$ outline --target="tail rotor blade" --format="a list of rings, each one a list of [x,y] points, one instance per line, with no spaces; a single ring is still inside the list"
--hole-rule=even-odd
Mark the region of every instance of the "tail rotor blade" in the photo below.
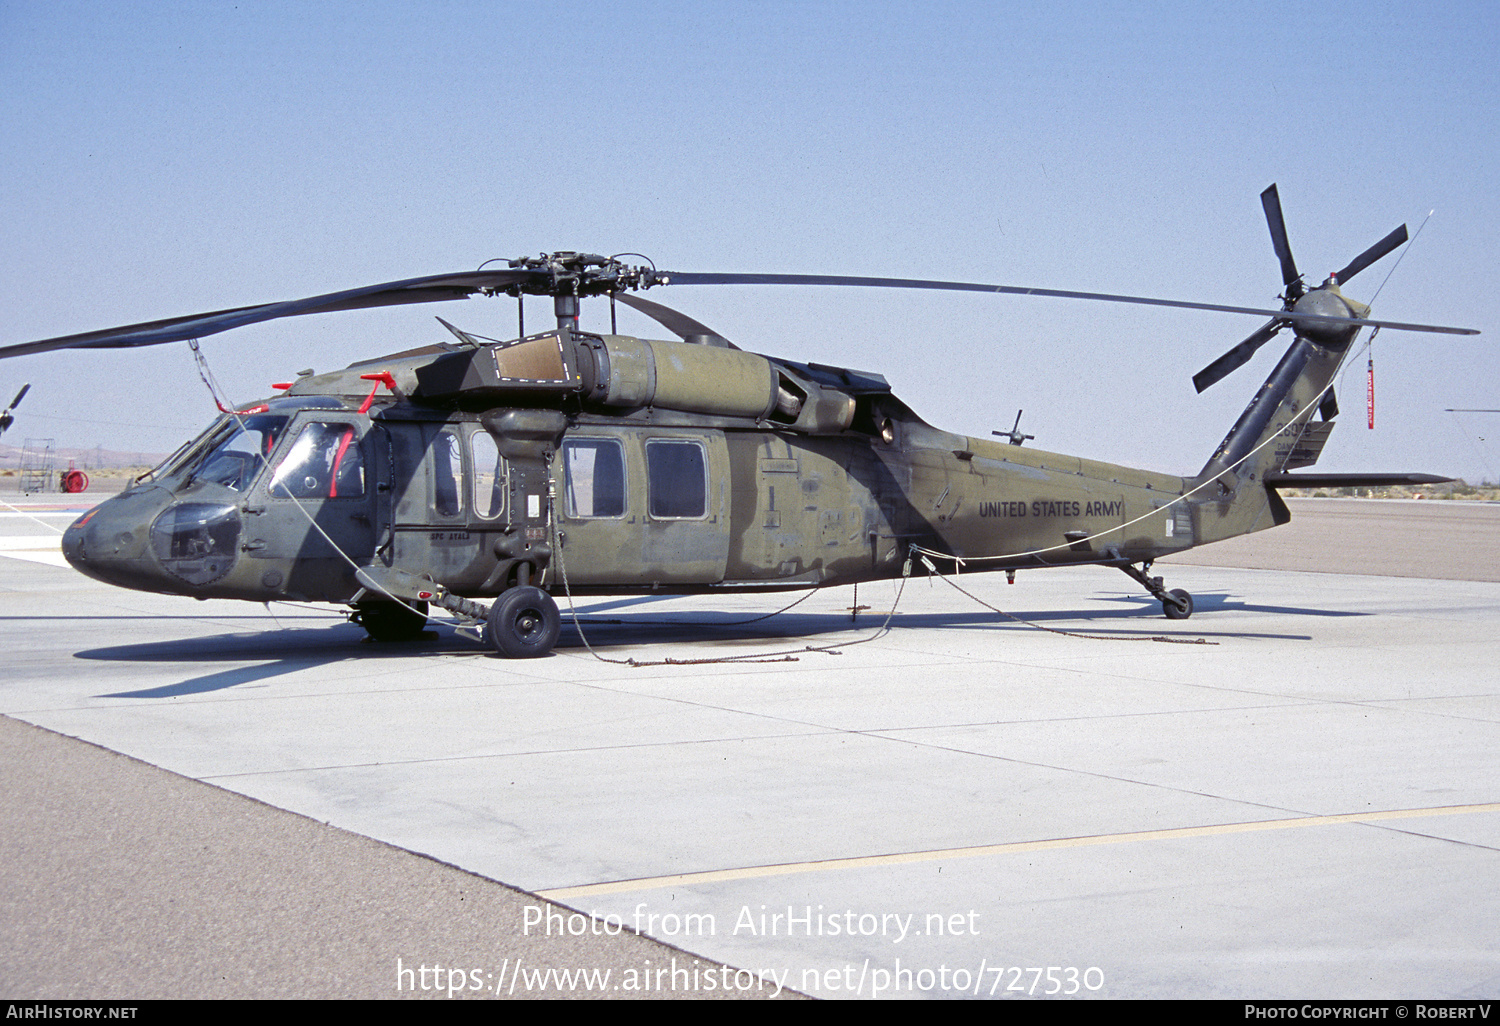
[[[23,398],[27,393],[30,387],[30,383],[26,383],[21,388],[5,411],[7,413],[15,409]]]
[[[1261,195],[1261,198],[1274,248],[1281,265],[1284,286],[1292,288],[1300,279],[1290,248],[1276,184],[1272,183]]]
[[[1250,360],[1258,349],[1278,333],[1288,322],[1274,318],[1261,328],[1199,372],[1192,379],[1196,390],[1200,393]]]
[[[1334,420],[1338,414],[1339,409],[1334,389],[1330,387],[1320,403],[1319,410],[1320,417],[1324,422]]]
[[[1333,275],[1340,284],[1345,283],[1360,271],[1389,253],[1407,241],[1408,237],[1406,224],[1402,224],[1381,240],[1354,259],[1351,263]]]

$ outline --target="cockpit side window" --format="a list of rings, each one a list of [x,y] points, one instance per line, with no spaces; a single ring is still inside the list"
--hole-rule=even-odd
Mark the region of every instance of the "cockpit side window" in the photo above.
[[[311,422],[304,425],[291,445],[271,479],[269,490],[272,496],[282,498],[315,499],[357,498],[365,495],[366,481],[364,461],[355,425],[345,423]]]

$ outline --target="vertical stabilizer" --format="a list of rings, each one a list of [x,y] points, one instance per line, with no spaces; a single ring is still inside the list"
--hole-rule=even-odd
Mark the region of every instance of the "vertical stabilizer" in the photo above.
[[[1333,381],[1357,333],[1356,329],[1331,330],[1301,331],[1197,477],[1194,484],[1207,486],[1196,494],[1197,539],[1203,544],[1285,523],[1290,515],[1277,493],[1265,484],[1267,476],[1316,463],[1331,432],[1337,409],[1332,390]],[[1336,300],[1340,316],[1365,316],[1369,308],[1341,296],[1333,283],[1313,291],[1297,304],[1299,308],[1313,300],[1321,312]]]

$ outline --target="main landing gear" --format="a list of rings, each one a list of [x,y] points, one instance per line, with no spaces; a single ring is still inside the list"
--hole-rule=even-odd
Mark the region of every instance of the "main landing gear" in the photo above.
[[[404,604],[387,600],[371,600],[358,603],[354,608],[353,620],[363,626],[371,640],[378,642],[407,642],[419,639],[427,624],[428,603],[424,601],[414,601]]]
[[[1183,589],[1165,590],[1162,577],[1151,577],[1146,573],[1152,565],[1151,561],[1146,561],[1138,568],[1132,565],[1119,566],[1121,570],[1144,587],[1155,597],[1161,601],[1166,618],[1173,620],[1187,619],[1192,615],[1194,608],[1193,598],[1190,593]]]
[[[561,622],[559,609],[549,594],[533,586],[517,586],[501,594],[490,608],[487,620],[486,638],[499,654],[511,658],[535,658],[549,654],[558,640]]]
[[[357,572],[366,597],[371,591],[389,596],[384,598],[357,597],[351,618],[362,625],[373,641],[390,642],[415,640],[423,635],[430,602],[459,617],[458,630],[477,638],[482,623],[485,640],[502,656],[513,658],[534,658],[549,655],[558,641],[561,625],[560,611],[552,597],[543,589],[523,583],[502,592],[490,606],[453,594],[434,581],[398,570],[366,567]]]

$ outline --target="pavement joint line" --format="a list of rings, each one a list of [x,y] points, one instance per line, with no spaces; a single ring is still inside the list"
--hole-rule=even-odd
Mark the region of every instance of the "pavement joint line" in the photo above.
[[[820,730],[749,736],[736,735],[720,737],[696,738],[628,744],[548,749],[535,749],[359,763],[335,764],[242,771],[231,773],[214,773],[190,778],[206,783],[243,777],[254,777],[379,768],[410,765],[426,765],[480,760],[564,756],[656,748],[669,748],[707,744],[741,743],[747,741],[779,740],[861,733],[830,728]]]
[[[1490,803],[1317,816],[1052,839],[816,861],[680,874],[539,890],[534,893],[547,900],[560,901],[584,897],[817,872],[907,864],[953,859],[1156,840],[1167,840],[1297,828],[1500,811],[1500,802]]]

